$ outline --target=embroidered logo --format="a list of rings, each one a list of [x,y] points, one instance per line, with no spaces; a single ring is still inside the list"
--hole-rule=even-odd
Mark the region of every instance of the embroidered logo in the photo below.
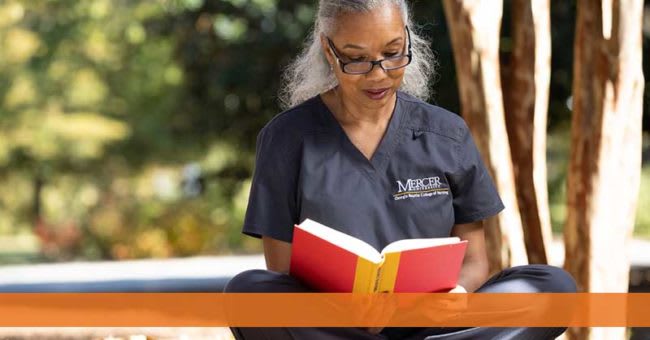
[[[449,189],[447,185],[441,181],[439,175],[434,177],[429,177],[414,179],[408,179],[403,182],[399,180],[396,181],[397,185],[397,193],[393,194],[394,200],[400,200],[410,198],[415,198],[430,197],[438,195],[449,195]]]

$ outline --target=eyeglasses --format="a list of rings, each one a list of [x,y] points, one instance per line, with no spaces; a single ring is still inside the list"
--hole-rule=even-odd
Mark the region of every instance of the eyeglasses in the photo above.
[[[408,26],[405,26],[408,42],[407,49],[407,53],[399,55],[388,57],[384,59],[372,61],[357,61],[343,62],[341,57],[330,38],[327,37],[328,44],[339,64],[343,73],[359,75],[368,73],[373,69],[375,65],[379,65],[385,71],[398,69],[409,65],[412,59],[410,31],[409,31]]]

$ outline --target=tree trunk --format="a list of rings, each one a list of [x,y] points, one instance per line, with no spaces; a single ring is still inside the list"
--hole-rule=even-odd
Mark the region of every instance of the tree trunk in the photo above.
[[[551,47],[550,42],[550,7],[549,0],[513,0],[512,5],[513,50],[510,62],[509,72],[504,85],[504,96],[506,124],[514,171],[518,202],[522,219],[523,230],[529,263],[548,263],[548,248],[552,240],[548,202],[546,167],[546,133],[550,72]]]
[[[521,221],[515,194],[513,170],[505,125],[501,90],[499,60],[498,56],[499,34],[502,12],[502,5],[500,1],[482,0],[471,1],[457,0],[444,0],[444,6],[452,43],[458,78],[458,83],[463,116],[467,122],[485,163],[507,208],[503,212],[487,221],[485,230],[490,262],[490,271],[494,272],[508,266],[528,263],[522,234]]]
[[[580,0],[577,9],[576,36],[574,48],[575,58],[573,91],[574,95],[567,197],[568,213],[565,228],[566,259],[565,267],[576,279],[580,290],[594,292],[626,292],[628,288],[629,262],[626,256],[626,246],[633,229],[640,182],[643,87],[641,39],[643,0]],[[592,339],[622,339],[625,332],[624,328],[592,329],[583,328],[570,330],[571,338],[582,339],[590,335]]]

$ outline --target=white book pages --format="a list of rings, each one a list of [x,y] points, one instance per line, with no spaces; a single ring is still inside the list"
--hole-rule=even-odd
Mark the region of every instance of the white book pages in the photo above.
[[[370,245],[363,241],[339,231],[326,226],[310,219],[307,219],[297,226],[297,227],[318,237],[326,240],[335,245],[364,258],[374,263],[380,263],[382,260],[382,255]]]

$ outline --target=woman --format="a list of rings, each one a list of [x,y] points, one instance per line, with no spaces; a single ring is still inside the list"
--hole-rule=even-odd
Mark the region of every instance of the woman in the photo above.
[[[526,266],[508,269],[487,280],[488,269],[482,221],[503,209],[503,205],[483,164],[466,125],[457,115],[423,102],[429,96],[428,83],[432,73],[432,56],[424,41],[412,31],[407,6],[403,0],[321,0],[311,42],[305,51],[288,69],[283,94],[284,105],[292,107],[268,123],[258,136],[256,165],[243,232],[249,235],[262,238],[268,270],[247,271],[234,277],[226,287],[226,292],[305,292],[310,290],[287,274],[289,270],[293,225],[310,218],[359,238],[380,249],[398,239],[456,236],[469,241],[456,292],[574,292],[575,284],[567,272],[548,266]],[[565,329],[523,328],[473,328],[458,330],[434,328],[269,328],[233,328],[237,339],[383,339],[387,338],[436,339],[516,338],[535,339],[555,338]],[[405,195],[435,189],[438,195]]]

